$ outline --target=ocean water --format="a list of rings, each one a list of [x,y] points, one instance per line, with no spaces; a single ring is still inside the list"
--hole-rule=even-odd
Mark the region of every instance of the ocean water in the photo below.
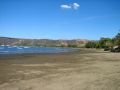
[[[0,54],[16,54],[29,53],[55,53],[68,52],[74,51],[74,49],[68,48],[63,48],[49,47],[36,47],[22,46],[13,46],[5,45],[7,46],[1,45],[0,48]]]

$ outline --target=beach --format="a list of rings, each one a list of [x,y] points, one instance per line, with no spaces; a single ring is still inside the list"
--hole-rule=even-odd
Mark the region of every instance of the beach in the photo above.
[[[80,49],[80,51],[67,53],[46,54],[26,54],[6,55],[8,56],[2,55],[0,57],[0,90],[120,90],[120,54],[118,53],[105,52],[105,51],[93,49]]]

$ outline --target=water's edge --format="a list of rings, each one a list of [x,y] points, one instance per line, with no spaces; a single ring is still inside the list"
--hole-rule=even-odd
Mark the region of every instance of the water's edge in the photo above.
[[[0,48],[0,54],[32,54],[37,53],[35,54],[39,53],[37,54],[41,53],[45,54],[43,53],[60,53],[71,52],[79,50],[77,49],[69,48],[65,48],[51,47],[39,47],[31,46],[33,47],[29,46],[13,46],[5,45],[7,46],[1,45]]]

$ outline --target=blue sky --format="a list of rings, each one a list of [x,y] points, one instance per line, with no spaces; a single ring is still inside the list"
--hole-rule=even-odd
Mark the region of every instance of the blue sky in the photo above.
[[[0,36],[12,37],[23,38],[35,38],[39,39],[43,38],[54,39],[85,39],[96,40],[100,38],[101,37],[113,37],[119,31],[120,27],[120,0],[0,0]]]

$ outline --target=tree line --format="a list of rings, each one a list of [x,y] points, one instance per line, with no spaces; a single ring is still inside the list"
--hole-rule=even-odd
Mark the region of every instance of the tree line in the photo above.
[[[97,48],[104,49],[106,51],[111,50],[109,51],[116,52],[120,52],[120,33],[116,33],[118,34],[113,38],[106,38],[102,37],[101,39],[96,41],[92,41],[88,42],[85,46],[87,48]]]

